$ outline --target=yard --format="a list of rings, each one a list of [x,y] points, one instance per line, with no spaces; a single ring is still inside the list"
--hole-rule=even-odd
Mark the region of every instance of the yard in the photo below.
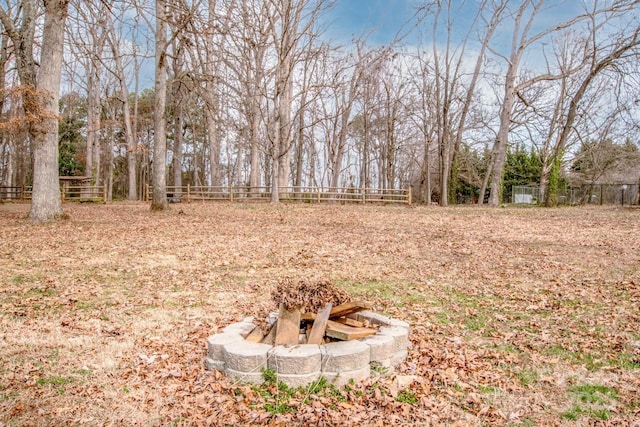
[[[70,218],[57,224],[31,225],[26,219],[29,205],[0,204],[0,426],[54,425],[388,425],[579,425],[605,423],[640,426],[640,210],[628,208],[455,208],[341,205],[197,203],[174,205],[169,212],[151,213],[147,204],[125,203],[64,205]],[[322,384],[312,389],[288,390],[273,384],[254,386],[233,383],[215,371],[205,371],[206,338],[232,322],[271,307],[270,292],[283,277],[328,279],[357,299],[369,301],[376,310],[410,323],[412,344],[407,361],[392,375],[338,388]]]

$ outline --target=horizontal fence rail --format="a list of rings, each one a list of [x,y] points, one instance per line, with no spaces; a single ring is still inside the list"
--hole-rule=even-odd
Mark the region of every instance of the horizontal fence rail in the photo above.
[[[386,203],[411,204],[411,189],[385,189],[342,187],[288,187],[279,189],[279,201],[306,202],[310,203],[333,202],[372,203]],[[194,186],[188,185],[183,187],[167,186],[167,197],[171,203],[202,201],[270,201],[271,197],[270,187],[222,186]],[[145,199],[149,202],[152,192],[152,187],[147,185]]]
[[[60,197],[63,202],[79,202],[88,201],[103,202],[107,199],[105,186],[77,185],[62,185],[60,188]],[[18,187],[16,186],[0,186],[0,200],[5,201],[30,201],[32,197],[32,186],[26,186]]]
[[[31,187],[15,186],[0,186],[0,200],[7,201],[12,201],[31,200]]]
[[[79,185],[75,186],[67,185],[61,189],[61,196],[63,201],[105,201],[106,199],[105,187],[101,186]]]

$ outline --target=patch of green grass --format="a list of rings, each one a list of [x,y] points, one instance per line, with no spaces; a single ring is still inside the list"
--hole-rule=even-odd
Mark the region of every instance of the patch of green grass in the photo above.
[[[478,388],[480,392],[485,393],[496,393],[500,392],[500,389],[496,387],[484,385],[480,385]]]
[[[294,388],[288,387],[284,382],[277,382],[277,375],[275,371],[267,368],[262,370],[262,376],[264,381],[263,385],[251,387],[266,400],[262,409],[274,415],[295,411],[295,407],[290,404],[291,399],[295,396],[298,390]]]
[[[418,294],[410,294],[407,298],[407,302],[414,303],[422,303],[429,302],[429,300],[426,295]]]
[[[607,409],[597,409],[599,410],[594,410],[590,412],[590,416],[591,415],[601,420],[608,420],[610,417],[610,411]]]
[[[42,277],[40,273],[38,273],[33,275],[19,274],[10,278],[9,281],[12,284],[17,285],[21,285],[29,283],[35,283],[41,280]]]
[[[618,392],[616,389],[602,385],[594,384],[583,384],[570,387],[568,391],[576,396],[580,403],[573,406],[568,410],[561,414],[561,418],[573,421],[577,421],[580,417],[584,415],[601,420],[608,420],[610,417],[610,411],[605,406],[610,405],[612,400],[617,400],[618,396]]]
[[[563,298],[560,300],[561,304],[562,304],[569,308],[574,308],[578,307],[582,305],[582,301],[577,299]]]
[[[511,354],[518,354],[522,352],[522,351],[515,347],[511,344],[506,344],[502,345],[496,345],[494,348],[498,351]]]
[[[633,354],[629,353],[620,353],[616,358],[610,361],[611,366],[616,366],[622,369],[627,370],[631,370],[640,369],[640,358],[639,358]]]
[[[56,361],[59,357],[59,351],[58,349],[54,349],[51,353],[46,356],[46,359],[50,361],[51,362]]]
[[[415,394],[408,389],[403,389],[398,395],[395,400],[399,402],[408,404],[414,406],[418,404],[418,400]]]
[[[45,297],[57,295],[58,292],[55,289],[47,287],[42,288],[36,287],[37,288],[32,288],[28,290],[25,294],[25,296],[38,296]]]
[[[44,378],[39,378],[35,381],[37,385],[51,385],[57,387],[67,385],[75,380],[71,377],[51,376]]]
[[[63,395],[66,393],[65,386],[73,382],[75,378],[69,377],[52,376],[44,378],[39,378],[36,380],[36,384],[42,386],[51,386],[55,389],[58,394]]]
[[[268,385],[275,384],[277,380],[277,375],[275,370],[266,368],[262,370],[262,377],[264,381],[265,384]]]
[[[618,393],[616,389],[601,385],[577,385],[569,388],[569,391],[577,395],[577,396],[582,402],[592,404],[599,404],[603,405],[608,403],[611,400],[617,399]]]
[[[539,377],[538,373],[532,370],[524,369],[519,372],[517,376],[519,381],[522,386],[527,387],[534,385],[537,383]]]
[[[565,357],[567,358],[571,358],[570,354],[571,354],[569,351],[558,345],[554,345],[549,347],[548,347],[543,350],[543,354],[547,355],[558,356],[559,356],[564,359]]]
[[[578,361],[583,364],[589,371],[594,372],[599,370],[604,364],[603,360],[597,355],[592,353],[582,352],[578,352],[577,357]]]
[[[462,292],[455,289],[452,289],[446,292],[447,296],[451,299],[452,302],[455,302],[464,307],[467,307],[477,309],[479,308],[479,302],[478,297],[470,296]]]
[[[73,373],[79,375],[88,377],[92,375],[92,372],[88,369],[83,369],[85,368],[73,371]]]
[[[518,424],[509,424],[509,426],[513,426],[515,427],[516,425],[520,427],[534,427],[537,425],[536,424],[531,418],[527,417],[522,419],[520,419]]]
[[[387,374],[388,372],[388,368],[378,365],[372,365],[371,367],[371,371],[379,375],[383,376]]]
[[[465,325],[466,329],[473,331],[478,331],[486,327],[486,319],[484,315],[474,315],[466,318]]]
[[[264,410],[272,414],[283,414],[289,412],[295,412],[296,408],[288,404],[275,401],[276,402],[267,402],[264,406]]]
[[[584,409],[578,405],[575,405],[568,410],[560,414],[560,418],[572,421],[577,421],[580,417],[581,415],[585,413]]]
[[[188,420],[184,417],[179,416],[179,417],[176,418],[172,420],[172,425],[176,426],[180,425],[184,425]]]
[[[19,393],[17,392],[8,392],[10,393],[6,393],[0,394],[0,399],[2,400],[6,400],[13,399],[19,396]]]
[[[546,355],[557,356],[563,360],[571,363],[584,365],[589,371],[594,372],[600,369],[604,364],[603,360],[599,356],[598,354],[580,351],[572,351],[557,345],[555,345],[548,348],[542,352]]]
[[[75,303],[75,308],[79,310],[86,311],[93,311],[97,309],[98,308],[95,304],[83,301],[79,301]]]
[[[357,295],[368,297],[379,297],[387,299],[398,298],[398,296],[402,295],[402,299],[406,298],[406,292],[398,292],[399,285],[388,281],[357,282],[342,281],[344,282],[337,282],[350,293]]]
[[[445,324],[450,324],[451,322],[451,320],[448,313],[444,311],[443,311],[436,313],[436,320],[438,323]]]

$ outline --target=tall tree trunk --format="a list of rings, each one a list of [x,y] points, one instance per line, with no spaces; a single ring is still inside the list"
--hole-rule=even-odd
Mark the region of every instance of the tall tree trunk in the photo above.
[[[101,109],[101,88],[98,65],[94,63],[95,67],[92,67],[91,74],[88,79],[87,108],[87,143],[85,175],[92,177],[92,182],[95,186],[100,185],[99,171],[100,167],[100,147]]]
[[[338,187],[339,183],[340,175],[342,171],[342,166],[346,145],[346,139],[348,131],[348,122],[350,115],[351,107],[351,103],[347,104],[343,98],[343,107],[341,112],[340,125],[340,129],[337,135],[337,141],[335,141],[335,150],[332,161],[332,173],[330,187]],[[344,98],[347,95],[343,95]]]
[[[218,135],[218,125],[213,106],[207,106],[205,109],[209,155],[210,177],[210,182],[212,186],[221,186],[220,161],[220,143]]]
[[[304,126],[305,122],[304,118],[305,114],[305,108],[304,106],[306,102],[305,93],[303,93],[302,96],[301,107],[298,113],[298,130],[297,134],[296,157],[296,167],[295,174],[294,187],[300,188],[302,184],[303,167],[304,153]]]
[[[500,115],[500,126],[497,137],[494,144],[492,172],[490,182],[490,195],[488,203],[491,206],[498,206],[502,197],[502,178],[507,149],[509,132],[512,112],[515,94],[515,70],[510,65],[505,86],[505,93]]]
[[[137,186],[138,182],[137,177],[137,146],[131,116],[131,111],[129,99],[129,90],[127,84],[127,79],[120,50],[119,40],[115,40],[115,28],[110,14],[105,14],[108,29],[107,38],[113,54],[114,68],[111,72],[117,80],[119,97],[122,104],[122,121],[127,149],[126,153],[127,173],[127,200],[138,200],[138,195]]]
[[[430,139],[427,137],[425,137],[424,156],[424,162],[423,164],[425,189],[424,194],[426,204],[431,205],[432,184],[431,179],[431,173],[430,158],[431,160],[430,151]]]
[[[260,185],[260,143],[259,139],[260,117],[259,107],[257,103],[256,95],[251,98],[250,103],[251,114],[250,117],[250,127],[249,131],[250,139],[250,189],[253,193]],[[268,185],[268,181],[264,183]]]
[[[166,29],[166,5],[165,0],[156,0],[156,27],[155,40],[156,44],[155,51],[156,68],[155,75],[154,120],[153,174],[152,176],[153,190],[151,210],[165,210],[168,206],[166,190],[166,108],[167,82],[167,57],[166,52],[167,48]]]
[[[137,185],[137,146],[132,126],[129,98],[129,92],[127,86],[123,68],[119,56],[116,56],[115,60],[119,75],[120,95],[122,106],[123,123],[127,148],[127,153],[126,157],[127,163],[128,190],[127,197],[128,200],[138,200]]]
[[[183,157],[182,153],[183,145],[183,119],[184,111],[181,105],[176,105],[176,114],[174,126],[174,133],[173,156],[172,160],[173,178],[173,184],[176,188],[173,196],[178,198],[181,196],[182,178],[182,165]]]
[[[50,0],[45,3],[45,19],[43,31],[43,40],[37,89],[42,99],[42,114],[37,125],[31,127],[31,134],[34,150],[34,175],[32,200],[29,218],[32,222],[39,222],[50,221],[60,217],[63,213],[60,196],[58,166],[58,102],[60,89],[64,39],[64,31],[68,8],[68,0]]]

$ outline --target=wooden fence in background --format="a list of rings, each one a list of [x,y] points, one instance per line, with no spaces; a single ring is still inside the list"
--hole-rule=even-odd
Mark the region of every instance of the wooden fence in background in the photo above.
[[[106,201],[106,190],[104,186],[78,185],[65,185],[60,187],[60,197],[63,202],[82,202],[87,201],[102,202]],[[0,200],[5,201],[11,201],[22,202],[31,200],[32,192],[32,186],[26,186],[20,187],[12,186],[0,186]]]
[[[386,189],[343,187],[328,188],[314,187],[289,187],[280,189],[279,199],[284,202],[304,202],[311,203],[334,202],[407,204],[411,206],[412,200],[411,189]],[[188,185],[183,187],[167,186],[167,196],[170,202],[217,201],[243,202],[270,201],[271,197],[270,187],[247,187],[233,186],[229,187],[195,186]],[[60,196],[63,202],[79,202],[88,201],[103,202],[107,200],[105,186],[77,185],[70,185],[66,183],[60,188]],[[0,200],[22,202],[31,200],[32,190],[30,186],[18,187],[0,186]],[[144,200],[149,201],[151,197],[152,187],[145,186]]]
[[[412,205],[411,189],[385,189],[342,187],[323,188],[319,187],[288,187],[280,189],[279,199],[284,202],[304,202],[311,203],[334,202],[369,203],[395,203]],[[271,197],[270,187],[210,186],[194,186],[189,185],[181,187],[167,186],[167,196],[170,202],[215,201],[245,202],[258,201],[270,201]],[[152,187],[147,185],[145,199],[149,202],[152,192]]]

